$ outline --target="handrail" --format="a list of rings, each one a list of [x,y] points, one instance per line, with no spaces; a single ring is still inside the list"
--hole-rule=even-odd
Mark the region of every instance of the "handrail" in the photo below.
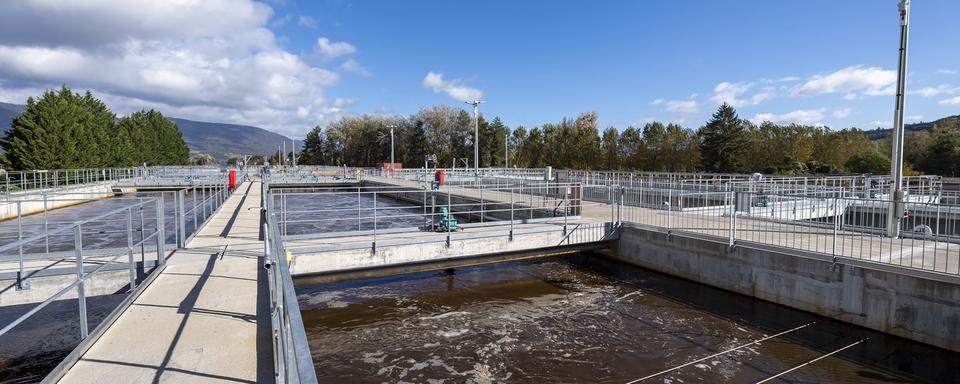
[[[318,382],[304,327],[287,257],[287,251],[283,243],[278,224],[274,215],[272,194],[269,187],[269,176],[265,174],[263,178],[261,205],[265,211],[265,221],[262,225],[264,238],[265,266],[268,270],[268,282],[271,298],[271,322],[273,330],[275,381],[280,384],[289,383],[313,384]]]

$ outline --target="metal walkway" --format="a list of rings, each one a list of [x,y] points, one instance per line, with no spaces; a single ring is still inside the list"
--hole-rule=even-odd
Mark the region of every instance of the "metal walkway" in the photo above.
[[[175,252],[159,275],[65,374],[60,383],[221,382],[258,383],[273,381],[273,362],[269,310],[268,287],[262,265],[264,245],[260,239],[261,183],[248,181],[241,185],[186,247]]]

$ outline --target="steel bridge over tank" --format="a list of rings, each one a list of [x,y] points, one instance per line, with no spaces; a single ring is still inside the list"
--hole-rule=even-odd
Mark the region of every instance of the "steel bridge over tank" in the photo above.
[[[436,170],[390,170],[305,166],[267,169],[238,169],[240,185],[228,189],[227,169],[211,167],[171,167],[7,173],[2,204],[7,208],[6,235],[0,244],[0,305],[19,305],[31,308],[11,323],[0,325],[0,338],[55,301],[77,300],[81,343],[46,376],[45,382],[101,382],[123,377],[126,382],[178,381],[317,382],[297,302],[294,280],[325,282],[441,269],[594,250],[616,253],[625,228],[659,234],[665,238],[703,239],[725,245],[728,252],[740,248],[765,249],[834,264],[872,269],[960,287],[960,206],[936,177],[907,178],[908,202],[894,208],[887,194],[888,177],[777,177],[760,180],[748,175],[596,172],[530,169],[445,170],[444,184],[434,183]],[[117,203],[93,216],[66,222],[48,219],[54,207],[83,206],[93,200]],[[87,317],[86,301],[90,296],[122,293],[124,298],[117,308],[94,323]],[[901,234],[885,238],[883,226],[890,208],[904,211]],[[960,340],[933,341],[917,336],[918,340],[957,351]],[[960,314],[955,305],[943,311]]]

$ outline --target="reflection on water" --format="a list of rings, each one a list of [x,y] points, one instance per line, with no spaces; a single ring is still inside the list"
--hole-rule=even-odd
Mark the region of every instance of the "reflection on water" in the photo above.
[[[54,302],[8,333],[0,337],[0,383],[32,383],[41,381],[80,341],[78,301],[74,299]],[[88,326],[90,330],[94,329],[104,317],[120,303],[125,295],[117,295],[87,297]],[[34,304],[0,307],[0,324],[6,325],[35,306]]]
[[[590,255],[530,262],[505,263],[450,271],[297,288],[316,370],[322,382],[380,383],[385,382],[435,383],[465,383],[512,382],[516,383],[579,382],[623,383],[802,325],[812,324],[792,333],[644,381],[660,383],[726,382],[754,383],[867,337],[866,342],[783,376],[786,382],[844,382],[849,383],[956,382],[960,379],[960,357],[956,354],[840,323],[768,303],[626,265],[600,262]]]

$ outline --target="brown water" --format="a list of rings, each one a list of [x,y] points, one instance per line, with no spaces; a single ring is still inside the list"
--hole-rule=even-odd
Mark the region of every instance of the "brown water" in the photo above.
[[[806,325],[797,331],[643,381],[647,383],[754,383],[863,339],[862,343],[787,374],[770,382],[809,383],[843,383],[960,382],[960,355],[634,267],[597,260],[590,255],[510,263],[335,284],[297,287],[316,370],[322,383],[494,383],[623,383],[790,329]]]

